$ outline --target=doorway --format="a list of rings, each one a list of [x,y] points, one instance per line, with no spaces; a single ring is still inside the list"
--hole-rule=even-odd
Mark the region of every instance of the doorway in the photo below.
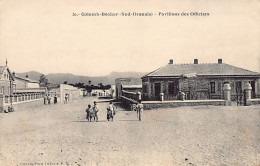
[[[161,87],[161,83],[155,83],[155,98],[156,100],[160,100]]]
[[[255,81],[250,81],[251,87],[252,87],[252,91],[251,95],[253,95],[250,97],[255,98]]]

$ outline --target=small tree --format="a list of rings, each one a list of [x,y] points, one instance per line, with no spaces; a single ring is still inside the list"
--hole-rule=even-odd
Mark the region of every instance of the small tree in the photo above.
[[[45,76],[45,75],[42,74],[40,77],[39,81],[40,85],[40,86],[45,87],[49,86],[48,85],[48,80]]]

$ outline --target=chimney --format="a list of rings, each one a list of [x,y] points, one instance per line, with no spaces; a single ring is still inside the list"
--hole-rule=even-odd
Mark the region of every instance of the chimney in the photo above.
[[[222,59],[218,59],[218,64],[222,64]]]
[[[198,59],[194,59],[194,64],[198,64]]]
[[[169,62],[169,64],[173,64],[173,59],[170,59]]]

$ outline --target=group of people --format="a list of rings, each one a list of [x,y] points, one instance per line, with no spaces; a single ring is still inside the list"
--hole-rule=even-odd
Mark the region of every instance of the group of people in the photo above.
[[[87,109],[86,110],[86,119],[91,122],[92,120],[98,122],[98,114],[99,110],[97,104],[97,103],[95,100],[94,103],[93,107],[89,104]],[[113,119],[116,113],[115,109],[116,109],[112,102],[110,102],[110,103],[107,107],[107,120],[110,121],[110,118],[113,122]]]
[[[95,100],[94,103],[93,107],[89,104],[87,109],[86,110],[86,118],[88,121],[92,121],[93,118],[93,121],[98,121],[98,114],[99,110],[97,106],[97,102]],[[116,116],[116,108],[113,103],[111,100],[107,107],[107,120],[110,121],[110,120],[113,121],[114,119],[115,114]],[[133,110],[137,112],[137,116],[139,120],[140,121],[141,121],[143,112],[143,103],[142,105],[141,100],[139,100],[138,103],[133,105]]]
[[[96,101],[94,101],[94,103],[93,107],[89,104],[87,109],[86,110],[87,115],[86,113],[86,118],[88,121],[92,121],[92,117],[94,121],[98,122],[98,115],[99,109],[98,109]]]
[[[52,98],[50,93],[46,93],[44,96],[44,104],[46,105],[50,105],[51,103]],[[69,94],[66,93],[64,97],[64,104],[67,104],[69,100]],[[58,101],[58,98],[56,93],[53,98],[53,102],[55,105]]]
[[[44,103],[45,105],[49,104],[50,106],[51,102],[51,95],[49,94],[45,94],[44,99]],[[55,93],[54,99],[53,103],[54,102],[55,105],[57,102],[57,96]]]

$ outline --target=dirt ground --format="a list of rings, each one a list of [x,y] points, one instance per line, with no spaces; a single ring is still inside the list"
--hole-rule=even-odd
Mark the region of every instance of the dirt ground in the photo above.
[[[94,99],[100,102],[97,98],[85,98],[83,99],[69,102],[67,105],[60,103],[56,105],[49,105],[29,108],[6,114],[0,114],[0,165],[3,166],[60,165],[66,165],[85,166],[94,165],[98,166],[105,165],[200,165],[219,165],[223,166],[227,165],[242,166],[247,165],[252,166],[260,164],[260,105],[256,106],[234,106],[230,107],[218,106],[177,107],[177,108],[150,110],[144,111],[141,123],[137,118],[135,111],[126,111],[119,106],[113,123],[106,120],[106,107],[108,103],[103,102],[98,104],[100,110],[99,115],[99,122],[88,122],[85,118],[85,109],[89,103],[93,104]]]

